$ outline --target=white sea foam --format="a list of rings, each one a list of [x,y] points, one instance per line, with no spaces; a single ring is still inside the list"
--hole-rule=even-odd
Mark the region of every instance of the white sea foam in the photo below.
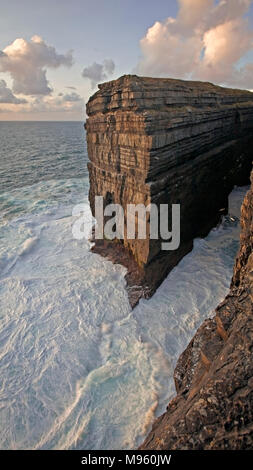
[[[38,238],[36,237],[32,237],[25,240],[25,241],[22,246],[19,255],[21,256],[29,254],[36,244],[36,243],[38,240]]]
[[[118,265],[114,265],[89,251],[89,242],[73,240],[71,229],[74,219],[72,215],[73,199],[70,192],[60,203],[40,197],[42,193],[54,194],[54,190],[65,192],[58,182],[51,181],[19,190],[19,197],[27,207],[19,217],[10,218],[1,226],[0,277],[0,374],[1,378],[0,391],[0,448],[93,449],[133,448],[139,444],[149,429],[154,418],[163,411],[174,393],[173,370],[178,357],[204,318],[213,314],[213,310],[228,290],[239,237],[238,210],[245,190],[237,189],[233,192],[231,203],[233,221],[228,215],[219,227],[211,232],[205,240],[195,240],[193,251],[175,268],[150,300],[142,300],[133,312],[130,308],[125,288],[125,269]],[[73,184],[78,192],[77,180]],[[71,190],[71,180],[67,184]]]

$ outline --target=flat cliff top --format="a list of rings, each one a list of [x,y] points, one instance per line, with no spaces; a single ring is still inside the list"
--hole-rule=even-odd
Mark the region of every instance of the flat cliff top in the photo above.
[[[161,109],[161,107],[182,106],[190,105],[198,107],[204,106],[236,105],[239,103],[249,103],[253,106],[253,93],[249,91],[221,87],[208,82],[189,81],[167,78],[160,78],[140,77],[136,75],[125,75],[115,80],[98,85],[99,89],[89,100],[87,104],[87,114],[90,116],[96,113],[101,112],[105,113],[119,109],[140,111],[154,109]]]

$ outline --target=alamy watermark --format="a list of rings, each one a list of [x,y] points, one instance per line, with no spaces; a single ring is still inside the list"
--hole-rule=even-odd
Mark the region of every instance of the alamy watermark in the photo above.
[[[95,231],[95,239],[99,240],[105,238],[109,240],[120,239],[137,240],[145,240],[149,239],[154,240],[162,239],[161,246],[162,250],[175,250],[179,248],[180,244],[180,204],[174,204],[170,207],[166,204],[157,205],[152,203],[147,206],[143,204],[128,204],[125,212],[121,205],[112,203],[107,205],[104,204],[104,198],[101,196],[95,196],[95,212],[94,216],[96,220]],[[74,238],[79,240],[84,238],[89,239],[94,220],[89,211],[86,204],[77,204],[72,211],[73,216],[79,217],[74,223],[72,229],[72,233]],[[169,229],[169,220],[171,220],[171,229]]]

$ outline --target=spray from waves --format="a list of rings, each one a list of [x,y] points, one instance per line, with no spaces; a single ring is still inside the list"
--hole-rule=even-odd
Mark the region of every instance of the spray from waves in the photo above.
[[[228,290],[239,237],[239,209],[245,189],[235,189],[230,202],[230,215],[223,219],[223,223],[203,240],[195,240],[193,251],[175,268],[150,300],[142,300],[134,311],[130,310],[125,287],[125,269],[89,252],[89,243],[72,239],[72,208],[88,181],[67,180],[43,182],[19,189],[15,196],[19,198],[19,212],[8,214],[1,228],[2,243],[0,257],[1,269],[0,284],[0,336],[1,352],[0,419],[3,424],[0,433],[0,448],[91,449],[135,448],[150,428],[155,416],[161,413],[174,393],[173,370],[178,357],[204,318],[213,314],[213,310]],[[8,211],[8,199],[13,204],[13,191],[5,194],[5,210]]]

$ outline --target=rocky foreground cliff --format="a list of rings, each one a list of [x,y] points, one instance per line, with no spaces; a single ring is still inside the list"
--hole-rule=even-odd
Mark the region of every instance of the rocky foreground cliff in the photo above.
[[[187,348],[180,357],[175,370],[174,377],[177,392],[177,396],[169,403],[166,413],[156,420],[150,433],[140,449],[178,449],[195,450],[228,449],[237,450],[253,448],[253,172],[251,179],[251,188],[244,200],[241,211],[241,229],[240,250],[236,260],[230,291],[227,297],[218,307],[214,318],[206,320],[199,329]]]
[[[92,96],[87,105],[88,118],[86,124],[89,160],[90,190],[89,198],[92,211],[95,216],[95,196],[103,196],[105,205],[109,203],[121,204],[126,214],[128,204],[155,204],[159,207],[166,203],[170,209],[173,204],[181,204],[181,239],[179,248],[172,251],[163,251],[161,236],[156,240],[146,239],[129,239],[125,233],[124,239],[111,242],[107,240],[96,240],[94,251],[126,266],[128,270],[127,279],[130,302],[134,306],[141,297],[149,297],[179,260],[192,249],[194,237],[204,236],[217,223],[222,212],[226,212],[228,204],[228,196],[234,185],[248,184],[252,157],[253,137],[253,93],[245,91],[221,88],[208,83],[183,81],[179,80],[146,78],[128,75],[113,81],[99,85],[99,91]],[[149,234],[150,220],[147,216],[144,223]],[[167,226],[171,227],[171,214],[169,213]]]

